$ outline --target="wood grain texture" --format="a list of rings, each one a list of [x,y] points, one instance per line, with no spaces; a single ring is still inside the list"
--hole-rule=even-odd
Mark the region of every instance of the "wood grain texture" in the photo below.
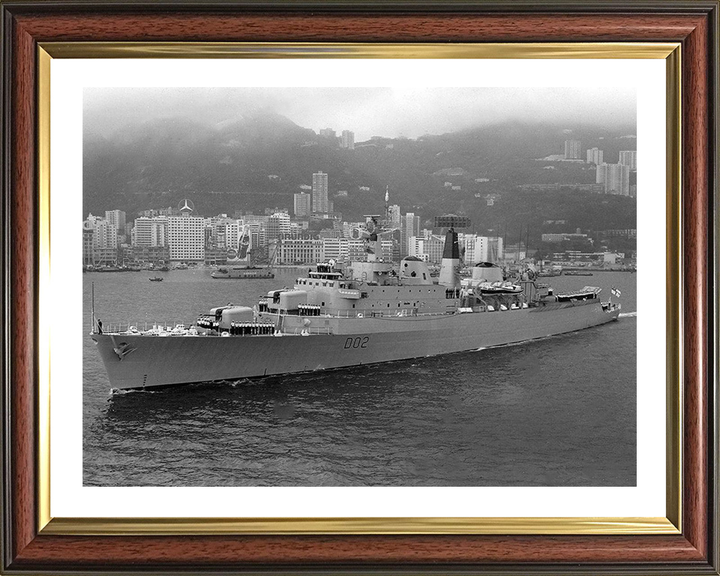
[[[708,375],[708,343],[707,324],[712,288],[708,283],[707,266],[708,242],[713,230],[708,230],[707,217],[710,204],[709,153],[708,145],[711,127],[709,120],[710,105],[709,94],[709,52],[708,23],[704,20],[686,40],[684,48],[688,56],[683,59],[683,204],[684,221],[683,230],[685,275],[682,280],[684,285],[684,381],[686,385],[684,447],[684,473],[685,495],[683,505],[684,535],[705,556],[708,551],[707,531],[708,495],[707,475],[708,471],[707,383]]]
[[[153,537],[140,539],[131,537],[40,537],[24,550],[16,565],[37,568],[63,560],[72,562],[71,566],[118,565],[139,559],[146,563],[165,566],[194,565],[205,567],[224,567],[236,564],[325,564],[372,563],[385,564],[412,563],[500,563],[504,562],[581,563],[617,563],[651,559],[656,562],[702,561],[702,557],[682,536],[648,537],[627,537],[456,536],[346,536],[254,537],[187,537],[180,539],[173,537]]]
[[[80,13],[65,15],[18,15],[18,25],[39,41],[140,40],[191,41],[225,41],[408,42],[593,41],[647,41],[680,40],[692,33],[702,20],[699,15],[644,16],[639,27],[637,17],[623,14],[585,16],[556,14],[500,14],[482,15],[434,14],[381,16],[369,14],[349,15],[316,13],[312,15],[280,14],[133,14],[97,15]]]
[[[11,430],[13,511],[13,549],[16,556],[35,536],[35,448],[34,387],[36,375],[35,365],[35,285],[36,281],[35,268],[35,129],[34,124],[35,92],[34,43],[31,35],[19,32],[13,36],[13,48],[16,64],[12,87],[12,96],[14,103],[12,129],[13,140],[11,182],[12,189],[11,206],[12,221],[10,290],[11,298],[11,408],[13,417]]]
[[[712,496],[708,489],[708,333],[710,290],[708,271],[710,168],[714,158],[708,150],[714,62],[710,44],[718,40],[708,21],[716,16],[701,10],[643,14],[617,13],[579,14],[454,13],[346,14],[326,12],[303,13],[156,11],[98,13],[89,8],[59,11],[46,7],[44,12],[22,9],[13,16],[13,140],[11,201],[14,236],[11,277],[14,302],[13,324],[12,419],[12,568],[26,572],[51,568],[80,569],[125,567],[214,569],[279,567],[318,572],[323,567],[393,568],[422,566],[428,571],[435,569],[523,566],[522,571],[576,570],[581,562],[588,571],[629,571],[640,563],[647,571],[670,567],[677,572],[717,573],[708,563],[710,530],[708,514]],[[683,536],[578,537],[502,536],[460,536],[110,537],[36,536],[33,393],[35,377],[35,181],[34,177],[35,65],[34,44],[38,41],[80,41],[85,40],[279,41],[466,42],[525,41],[683,41],[684,176],[683,219],[685,312],[683,377],[685,386],[684,491],[683,509],[685,530]]]

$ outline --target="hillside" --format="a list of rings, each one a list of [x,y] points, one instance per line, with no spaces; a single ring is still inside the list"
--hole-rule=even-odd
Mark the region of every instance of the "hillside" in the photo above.
[[[594,183],[594,170],[582,163],[550,162],[537,159],[563,152],[563,141],[571,137],[582,140],[583,150],[594,145],[604,150],[606,161],[617,162],[619,150],[635,148],[635,138],[622,137],[634,128],[612,132],[594,126],[573,126],[571,136],[564,125],[506,123],[442,135],[427,135],[416,140],[381,138],[356,144],[356,150],[346,150],[277,114],[265,112],[240,117],[235,121],[212,126],[189,120],[161,120],[128,126],[109,137],[100,137],[87,128],[84,143],[84,212],[102,213],[108,209],[120,208],[130,215],[142,209],[174,206],[184,197],[192,198],[199,212],[208,215],[238,210],[262,212],[267,206],[292,210],[293,196],[301,185],[311,185],[313,171],[328,172],[331,198],[346,220],[356,219],[367,213],[379,213],[383,210],[385,186],[389,186],[392,204],[399,204],[403,212],[414,211],[426,220],[437,214],[452,212],[470,215],[478,231],[515,226],[522,220],[539,234],[544,219],[566,219],[573,227],[601,229],[634,227],[636,202],[632,199],[563,192],[517,192],[518,184]],[[487,206],[484,195],[500,194],[495,206]]]

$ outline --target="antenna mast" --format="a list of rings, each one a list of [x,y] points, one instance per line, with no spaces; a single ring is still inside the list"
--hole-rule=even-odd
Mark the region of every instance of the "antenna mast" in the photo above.
[[[94,281],[91,284],[91,333],[95,333],[96,328],[95,315],[95,300],[94,285]]]

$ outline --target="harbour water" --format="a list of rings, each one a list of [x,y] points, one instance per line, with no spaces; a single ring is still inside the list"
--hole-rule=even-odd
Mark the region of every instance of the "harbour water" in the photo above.
[[[623,316],[616,322],[571,334],[499,348],[326,372],[212,384],[199,384],[150,392],[134,391],[110,395],[109,382],[89,334],[91,283],[95,283],[95,314],[107,324],[118,322],[138,325],[189,323],[213,305],[254,303],[259,295],[279,286],[291,286],[301,269],[277,270],[275,280],[213,280],[208,269],[162,272],[84,273],[83,384],[83,474],[85,486],[634,486],[636,481],[636,274],[603,272],[590,277],[541,278],[560,292],[589,285],[603,287],[602,298],[607,299],[613,286],[622,291]],[[164,277],[162,282],[148,282],[155,275]]]

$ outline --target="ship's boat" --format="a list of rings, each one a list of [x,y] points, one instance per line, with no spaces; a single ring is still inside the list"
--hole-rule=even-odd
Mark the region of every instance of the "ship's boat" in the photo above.
[[[398,266],[382,260],[378,237],[373,236],[367,262],[355,262],[340,271],[332,261],[318,264],[308,275],[297,278],[293,286],[268,291],[255,304],[218,306],[199,316],[192,325],[158,326],[142,331],[134,327],[96,326],[91,334],[107,371],[112,389],[150,388],[196,382],[222,381],[339,368],[474,350],[558,335],[617,320],[621,305],[600,299],[600,289],[588,286],[574,293],[558,294],[525,274],[511,283],[503,280],[502,269],[486,262],[472,269],[472,277],[461,281],[457,233],[451,228],[447,233],[440,275],[434,280],[426,263],[413,256],[404,258]]]

